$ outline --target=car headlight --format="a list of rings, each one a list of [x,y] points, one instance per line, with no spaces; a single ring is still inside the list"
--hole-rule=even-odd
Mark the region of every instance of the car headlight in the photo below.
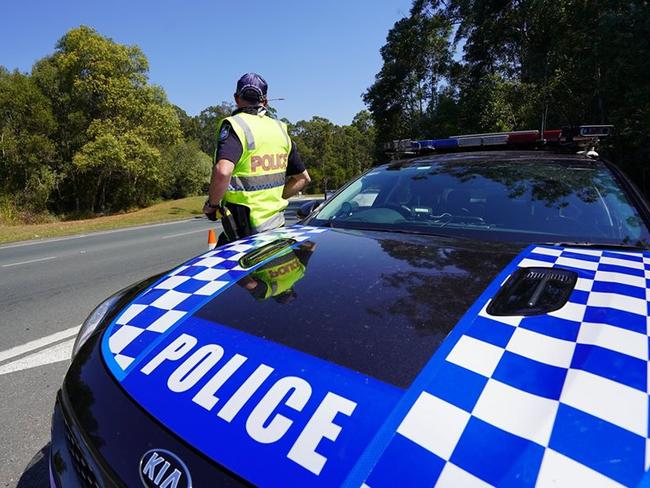
[[[83,345],[94,332],[109,312],[113,309],[116,304],[124,295],[124,289],[110,297],[95,308],[83,323],[79,331],[74,344],[72,352],[72,357],[73,359]]]

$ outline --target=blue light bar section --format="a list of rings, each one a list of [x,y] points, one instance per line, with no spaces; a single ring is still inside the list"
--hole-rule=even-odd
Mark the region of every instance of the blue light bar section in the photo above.
[[[458,139],[454,138],[448,138],[444,139],[434,139],[411,141],[411,148],[415,150],[430,149],[448,149],[455,148],[459,147]]]

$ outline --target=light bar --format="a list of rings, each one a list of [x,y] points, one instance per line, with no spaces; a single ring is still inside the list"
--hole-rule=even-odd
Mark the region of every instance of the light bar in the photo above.
[[[577,128],[568,128],[560,130],[546,130],[542,133],[538,130],[512,131],[508,132],[458,135],[443,139],[432,139],[414,140],[406,139],[393,141],[384,145],[384,149],[390,152],[414,153],[426,151],[437,151],[454,150],[462,148],[475,148],[489,146],[510,146],[555,143],[564,143],[588,140],[611,135],[614,127],[610,125],[584,125]]]

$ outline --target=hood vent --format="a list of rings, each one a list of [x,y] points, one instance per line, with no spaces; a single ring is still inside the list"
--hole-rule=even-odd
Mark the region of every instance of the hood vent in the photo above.
[[[495,316],[525,316],[545,314],[559,309],[566,304],[576,284],[577,276],[575,272],[563,269],[549,268],[520,268],[506,281],[488,307],[486,312]]]
[[[240,259],[239,263],[242,268],[247,269],[252,267],[268,259],[274,255],[296,244],[296,240],[289,238],[280,238],[249,252]]]

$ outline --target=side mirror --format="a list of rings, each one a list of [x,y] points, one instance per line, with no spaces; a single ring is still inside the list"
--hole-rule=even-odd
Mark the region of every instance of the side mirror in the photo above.
[[[300,218],[304,218],[308,216],[323,200],[312,200],[300,206],[295,214]]]

